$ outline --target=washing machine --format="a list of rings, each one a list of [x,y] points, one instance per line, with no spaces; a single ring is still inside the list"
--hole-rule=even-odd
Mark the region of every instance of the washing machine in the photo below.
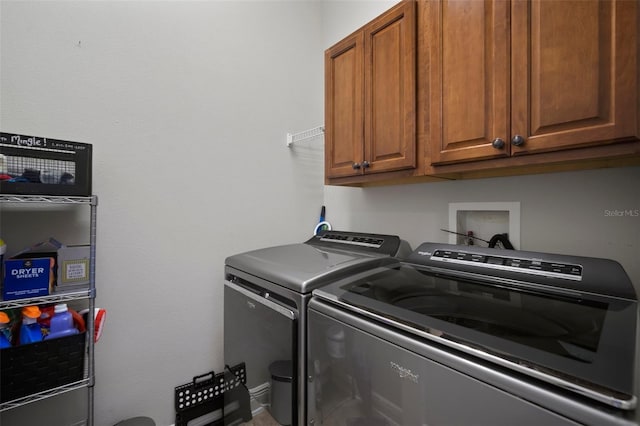
[[[429,243],[421,244],[409,258],[355,274],[314,291],[307,310],[308,334],[308,380],[315,388],[308,392],[307,421],[315,426],[492,425],[637,426],[635,375],[638,304],[634,286],[621,265],[613,260],[570,255]]]

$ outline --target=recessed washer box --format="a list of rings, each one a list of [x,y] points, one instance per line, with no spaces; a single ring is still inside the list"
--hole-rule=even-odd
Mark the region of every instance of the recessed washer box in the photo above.
[[[480,239],[488,241],[496,234],[506,233],[515,249],[520,249],[520,202],[462,202],[458,203],[449,203],[449,230],[458,233],[449,235],[449,244],[466,244],[467,238],[458,234],[466,235],[468,231],[472,231],[474,236]],[[486,246],[488,244],[474,239],[474,244]]]

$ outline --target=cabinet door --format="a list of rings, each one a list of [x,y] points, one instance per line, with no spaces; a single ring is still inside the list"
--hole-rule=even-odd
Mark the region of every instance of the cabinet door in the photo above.
[[[509,3],[501,0],[443,0],[427,2],[423,29],[428,53],[428,66],[425,72],[429,88],[427,136],[430,143],[432,164],[440,164],[479,159],[509,156],[509,36]],[[503,147],[494,147],[492,143],[497,137],[505,142]]]
[[[367,25],[364,30],[365,105],[364,126],[365,150],[363,167],[366,173],[391,171],[415,167],[416,159],[416,105],[416,5],[414,0],[400,4]]]
[[[363,107],[363,62],[364,58],[363,49],[363,32],[357,32],[337,44],[325,52],[325,172],[327,178],[350,176],[362,173],[362,168],[357,169],[353,167],[355,163],[362,164],[364,140],[363,127],[364,114]]]
[[[627,139],[638,136],[638,76],[637,52],[638,6],[637,1],[595,0],[535,1],[513,0],[512,8],[512,135],[522,135],[524,143],[520,146],[512,146],[512,152],[516,154],[554,150]]]

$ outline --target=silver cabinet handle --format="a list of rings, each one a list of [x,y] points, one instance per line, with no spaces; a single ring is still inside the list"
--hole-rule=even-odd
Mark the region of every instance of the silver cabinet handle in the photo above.
[[[250,291],[242,287],[227,280],[226,279],[224,285],[236,291],[258,303],[263,305],[275,311],[291,320],[296,320],[296,315],[293,311],[272,300]]]

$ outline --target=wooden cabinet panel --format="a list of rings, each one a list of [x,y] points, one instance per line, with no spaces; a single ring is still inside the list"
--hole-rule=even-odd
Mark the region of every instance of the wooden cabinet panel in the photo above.
[[[429,91],[427,134],[430,146],[430,163],[435,166],[553,151],[558,151],[632,141],[639,139],[638,72],[638,2],[631,0],[434,0],[427,3],[424,22],[428,63],[426,73]],[[499,137],[504,143],[492,143]]]
[[[364,45],[362,33],[355,33],[325,52],[325,174],[329,178],[349,176],[362,172],[353,168],[353,163],[362,163],[364,138],[362,124],[364,115],[363,106],[363,51]]]
[[[415,132],[416,96],[416,30],[415,1],[403,1],[353,34],[325,51],[325,175],[327,180],[416,168],[417,153]]]
[[[639,70],[637,63],[637,2],[626,0],[566,0],[559,2],[549,0],[537,1],[513,0],[512,5],[512,84],[513,90],[512,109],[512,133],[522,135],[525,143],[511,147],[515,155],[606,143],[638,137],[637,75]]]
[[[415,44],[415,3],[408,2],[398,7],[365,27],[365,103],[366,109],[364,123],[365,132],[364,159],[370,164],[365,173],[382,172],[415,167],[416,156],[415,139],[415,101],[416,97],[415,68],[416,58]]]
[[[431,159],[434,164],[454,162],[470,158],[493,158],[509,155],[508,145],[503,149],[496,149],[491,145],[495,138],[508,138],[509,82],[509,41],[507,35],[510,8],[507,1],[452,0],[429,2],[426,13],[426,41],[429,57],[428,79],[430,92],[429,133],[432,142]]]
[[[405,0],[325,52],[325,183],[363,186],[414,181],[482,177],[634,165],[640,164],[640,2],[635,0]]]

